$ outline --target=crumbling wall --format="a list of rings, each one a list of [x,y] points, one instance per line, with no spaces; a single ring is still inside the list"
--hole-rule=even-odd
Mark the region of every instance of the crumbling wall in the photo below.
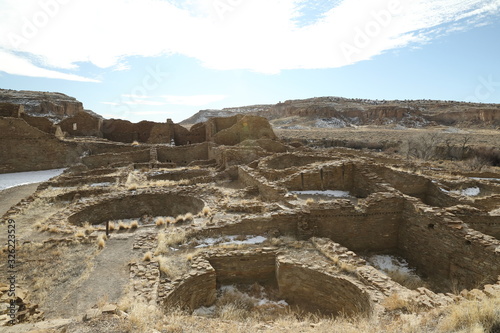
[[[227,120],[232,122],[236,117],[237,121],[230,127],[219,131],[211,137],[207,135],[207,140],[223,145],[230,145],[232,146],[247,140],[268,139],[275,140],[276,136],[271,126],[266,118],[255,116],[242,116],[244,117],[235,116],[229,119],[221,118],[214,120],[221,122]]]
[[[158,161],[164,163],[174,163],[181,166],[185,166],[194,161],[209,160],[208,147],[208,143],[203,143],[199,144],[195,144],[186,146],[174,147],[157,147]]]
[[[270,201],[279,201],[283,199],[286,192],[286,190],[275,185],[269,182],[264,178],[260,176],[250,168],[241,164],[238,168],[238,178],[241,183],[246,186],[253,186],[258,188],[259,193],[263,200]]]
[[[408,200],[405,206],[402,222],[399,231],[399,249],[403,256],[424,275],[443,282],[442,288],[448,291],[455,287],[461,289],[465,288],[469,289],[474,288],[478,285],[496,282],[500,273],[500,266],[499,253],[495,252],[495,248],[500,245],[499,241],[483,235],[477,237],[470,235],[466,226],[458,219],[449,214],[443,214],[440,209],[427,207],[414,200]]]
[[[52,135],[45,133],[27,124],[23,119],[17,118],[0,118],[0,140],[2,143],[0,146],[0,173],[40,170],[59,168],[65,167],[71,165],[77,161],[79,157],[79,151],[76,144],[66,143],[59,140]]]
[[[16,104],[10,103],[0,103],[0,117],[10,117],[19,118],[24,112],[24,107],[25,106]]]
[[[132,151],[117,153],[107,153],[96,155],[86,156],[82,158],[82,163],[88,167],[91,168],[107,167],[116,164],[120,164],[145,163],[149,162],[150,158],[150,149],[143,149],[141,150]]]
[[[31,126],[32,126],[46,133],[50,134],[54,134],[55,132],[55,127],[54,125],[48,118],[44,117],[40,117],[30,116],[24,113],[21,117]]]
[[[71,136],[89,136],[102,137],[102,129],[101,129],[103,121],[102,119],[89,113],[85,111],[80,111],[71,117],[63,120],[58,124],[61,128],[62,131],[67,133]]]

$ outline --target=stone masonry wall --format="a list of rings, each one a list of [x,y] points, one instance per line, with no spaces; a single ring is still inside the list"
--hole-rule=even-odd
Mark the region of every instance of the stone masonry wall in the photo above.
[[[237,284],[252,284],[256,282],[263,284],[276,284],[275,270],[276,262],[276,255],[273,253],[250,253],[246,254],[242,253],[237,253],[234,256],[220,255],[210,258],[209,261],[216,271],[217,279],[217,283],[220,285]]]
[[[423,274],[429,277],[447,281],[448,285],[444,285],[443,288],[451,288],[453,284],[461,288],[471,289],[480,284],[495,283],[500,273],[500,241],[482,234],[475,235],[458,219],[451,214],[446,214],[438,208],[431,208],[421,204],[415,200],[408,200],[406,206],[399,232],[399,249],[404,257]]]
[[[293,263],[278,259],[277,272],[277,278],[281,297],[284,297],[287,302],[293,305],[297,304],[303,308],[312,312],[317,312],[318,310],[327,315],[334,315],[344,314],[348,316],[359,314],[367,314],[371,311],[370,299],[368,295],[355,285],[344,277],[335,277],[321,272],[306,268],[301,264],[297,265]]]

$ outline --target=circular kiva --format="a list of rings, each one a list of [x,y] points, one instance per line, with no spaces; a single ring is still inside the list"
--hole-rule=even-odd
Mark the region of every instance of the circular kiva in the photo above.
[[[108,199],[86,207],[68,217],[68,221],[72,224],[81,225],[86,222],[95,225],[110,220],[136,218],[140,218],[145,215],[152,216],[174,216],[187,213],[198,214],[206,204],[202,200],[192,196],[167,193],[146,193]]]

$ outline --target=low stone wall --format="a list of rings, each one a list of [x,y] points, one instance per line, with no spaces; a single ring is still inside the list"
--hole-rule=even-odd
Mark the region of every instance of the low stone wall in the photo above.
[[[260,176],[249,167],[240,165],[238,168],[238,177],[240,182],[245,186],[251,186],[259,188],[259,193],[263,200],[270,201],[279,201],[283,198],[286,193],[286,190],[278,187],[276,185],[269,183],[265,178]]]
[[[204,160],[209,160],[208,149],[208,143],[197,144],[177,147],[157,147],[158,161],[164,163],[174,163],[180,166],[186,166],[193,161]]]
[[[117,164],[138,163],[142,163],[149,162],[150,158],[150,150],[148,149],[143,150],[133,151],[118,153],[111,153],[96,155],[87,156],[81,159],[83,164],[90,168],[94,168],[107,167]]]

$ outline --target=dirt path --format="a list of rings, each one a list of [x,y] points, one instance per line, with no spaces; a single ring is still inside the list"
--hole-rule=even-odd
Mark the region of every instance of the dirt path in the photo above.
[[[23,199],[33,194],[36,190],[39,184],[39,183],[32,184],[22,185],[10,188],[0,191],[0,216],[2,216],[13,206]]]

